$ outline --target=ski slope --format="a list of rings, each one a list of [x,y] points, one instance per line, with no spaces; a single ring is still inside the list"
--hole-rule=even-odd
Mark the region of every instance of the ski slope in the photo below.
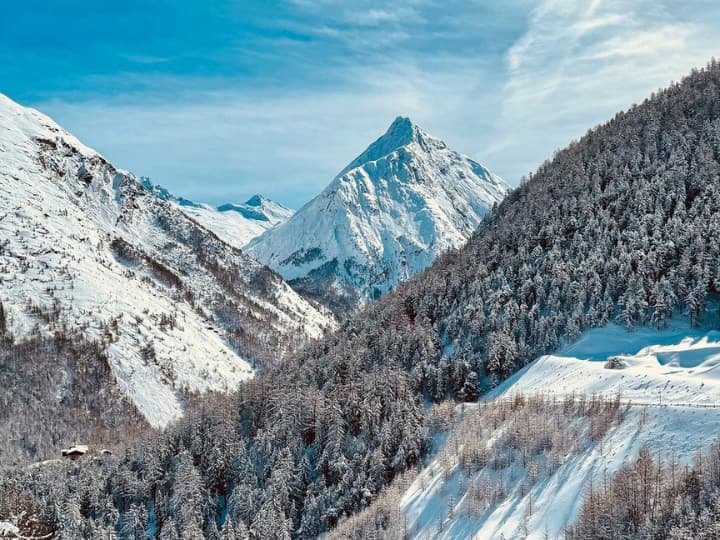
[[[645,328],[630,332],[616,325],[590,330],[574,343],[551,355],[540,357],[490,393],[488,399],[505,399],[520,393],[527,395],[549,393],[560,399],[572,395],[620,395],[624,417],[600,441],[588,443],[584,451],[566,456],[564,463],[551,475],[539,478],[528,491],[520,488],[528,472],[518,466],[505,475],[518,482],[505,499],[478,515],[462,510],[468,504],[466,492],[469,482],[498,474],[488,469],[469,476],[439,452],[405,492],[401,502],[413,538],[531,538],[562,538],[564,527],[573,521],[580,509],[584,492],[589,485],[615,473],[624,463],[635,458],[644,445],[656,456],[667,460],[673,455],[681,462],[689,462],[697,451],[707,446],[720,435],[720,331],[692,329],[676,321],[671,327],[661,331]],[[607,359],[615,357],[622,369],[605,368]],[[577,433],[584,433],[580,424]]]

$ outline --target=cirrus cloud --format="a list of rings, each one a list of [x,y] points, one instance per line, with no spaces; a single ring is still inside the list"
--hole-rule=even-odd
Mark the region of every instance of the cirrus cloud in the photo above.
[[[0,80],[9,81],[9,95],[49,113],[120,166],[145,174],[179,194],[212,203],[241,199],[259,191],[296,208],[313,196],[399,114],[410,115],[422,127],[485,164],[514,184],[553,153],[589,128],[706,62],[720,47],[720,6],[708,0],[690,0],[681,6],[670,0],[594,0],[588,3],[571,0],[520,0],[510,3],[414,0],[342,2],[338,0],[293,0],[270,7],[264,2],[237,3],[223,0],[203,9],[186,0],[158,7],[132,0],[124,7],[112,7],[112,13],[88,6],[86,25],[73,29],[74,19],[63,20],[68,38],[47,51],[25,36],[19,14],[0,22]],[[37,27],[57,25],[52,12],[27,11],[27,20]],[[112,33],[96,31],[119,19],[124,26]],[[79,10],[89,0],[69,0]],[[164,24],[154,24],[161,12]]]

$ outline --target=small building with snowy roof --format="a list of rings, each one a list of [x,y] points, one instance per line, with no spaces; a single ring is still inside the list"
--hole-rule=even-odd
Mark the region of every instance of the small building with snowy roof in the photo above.
[[[81,457],[87,453],[89,449],[87,445],[76,445],[66,449],[63,449],[61,452],[63,457],[67,457],[73,460],[75,460]]]

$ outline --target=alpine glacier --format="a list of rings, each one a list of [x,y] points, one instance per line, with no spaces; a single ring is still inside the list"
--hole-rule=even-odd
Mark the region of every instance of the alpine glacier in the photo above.
[[[306,339],[318,337],[334,324],[329,314],[304,300],[274,273],[222,241],[179,211],[175,205],[152,195],[132,174],[118,169],[40,112],[20,106],[0,93],[0,298],[8,332],[17,340],[32,335],[81,328],[90,339],[110,339],[106,354],[119,386],[153,426],[163,426],[182,414],[182,391],[228,390],[254,374],[254,362],[270,362],[285,356]]]
[[[442,141],[427,134],[408,118],[398,117],[386,132],[353,161],[316,197],[304,206],[286,222],[264,233],[246,246],[246,251],[281,274],[295,289],[309,297],[317,299],[339,312],[348,311],[389,291],[403,280],[429,266],[440,253],[464,244],[485,214],[510,190],[502,179],[471,159],[452,150]]]

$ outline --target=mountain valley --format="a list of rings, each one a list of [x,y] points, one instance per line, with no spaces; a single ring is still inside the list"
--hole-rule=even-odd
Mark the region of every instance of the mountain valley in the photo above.
[[[122,391],[154,426],[164,426],[182,414],[182,391],[228,390],[255,374],[256,366],[279,361],[304,341],[319,337],[334,324],[332,316],[302,299],[276,275],[218,238],[169,203],[151,195],[131,174],[116,168],[46,117],[0,96],[0,199],[3,211],[0,221],[2,282],[1,294],[4,335],[14,340],[79,331],[88,339],[104,343],[111,370]]]
[[[263,197],[216,207],[192,202],[118,168],[46,117],[0,96],[0,375],[0,430],[0,537],[161,539],[438,538],[601,540],[716,538],[720,521],[720,63],[715,60],[593,129],[555,154],[512,190],[497,176],[401,116],[316,197],[294,212]],[[78,444],[92,447],[87,457],[63,458],[56,452]]]

